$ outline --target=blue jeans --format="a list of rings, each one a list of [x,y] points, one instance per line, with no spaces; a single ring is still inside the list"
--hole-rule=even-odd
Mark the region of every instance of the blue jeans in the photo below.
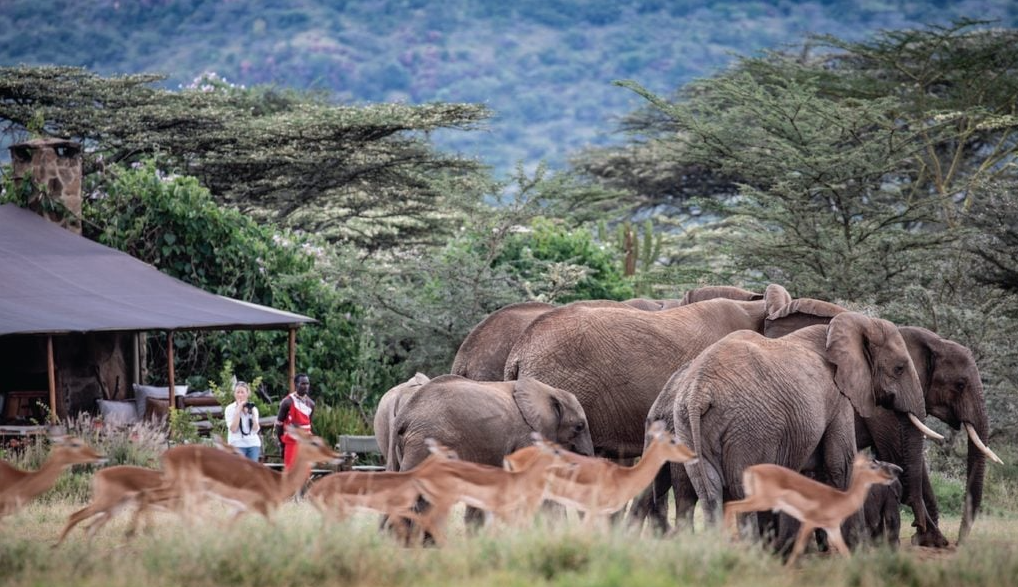
[[[254,446],[252,447],[236,447],[243,455],[252,460],[258,462],[260,455],[260,446]]]

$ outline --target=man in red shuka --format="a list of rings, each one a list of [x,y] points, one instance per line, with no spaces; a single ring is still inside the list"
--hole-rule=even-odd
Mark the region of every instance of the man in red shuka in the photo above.
[[[289,470],[296,457],[296,440],[285,432],[287,424],[293,424],[311,433],[311,417],[316,403],[309,397],[310,383],[307,374],[297,374],[294,380],[296,391],[288,395],[281,401],[279,411],[275,425],[275,430],[282,449],[285,469]]]

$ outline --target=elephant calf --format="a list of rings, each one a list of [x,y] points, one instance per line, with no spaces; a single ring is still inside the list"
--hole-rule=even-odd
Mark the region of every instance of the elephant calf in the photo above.
[[[538,432],[544,437],[580,454],[593,455],[593,447],[583,408],[573,394],[550,386],[529,377],[518,381],[480,382],[455,375],[442,375],[427,382],[405,400],[395,417],[392,433],[396,470],[409,470],[425,459],[429,453],[425,440],[431,438],[455,451],[462,460],[500,467],[504,456],[532,443],[531,432]]]
[[[885,544],[896,549],[900,543],[900,507],[902,495],[902,483],[896,478],[890,485],[877,485],[872,487],[864,505],[865,523],[871,539],[874,544]]]

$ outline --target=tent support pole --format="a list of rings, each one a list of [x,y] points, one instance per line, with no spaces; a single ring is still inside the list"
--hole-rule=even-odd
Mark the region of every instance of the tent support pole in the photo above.
[[[289,355],[289,393],[295,393],[295,385],[294,381],[296,374],[296,367],[295,363],[296,357],[296,328],[291,327],[289,330],[289,345],[288,349]]]
[[[167,333],[167,351],[168,373],[168,411],[167,415],[168,421],[172,421],[172,415],[175,408],[175,381],[174,358],[173,331],[169,330]]]
[[[53,339],[52,335],[47,337],[47,366],[49,390],[49,397],[50,419],[51,423],[56,424],[59,422],[57,411],[55,365]]]

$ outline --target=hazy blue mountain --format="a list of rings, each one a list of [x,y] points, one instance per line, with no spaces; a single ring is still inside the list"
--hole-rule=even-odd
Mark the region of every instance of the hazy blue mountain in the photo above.
[[[487,131],[435,136],[441,145],[482,159],[504,173],[519,161],[530,168],[542,159],[559,168],[577,148],[616,142],[614,119],[642,104],[631,92],[610,85],[613,79],[634,79],[654,91],[666,93],[695,77],[707,76],[730,61],[733,56],[800,42],[807,32],[832,33],[848,39],[861,39],[880,29],[914,28],[964,17],[995,19],[1008,28],[1018,23],[1018,4],[1012,0],[918,1],[768,0],[764,1],[614,0],[305,0],[301,1],[177,0],[0,0],[0,64],[76,64],[102,74],[151,72],[167,74],[169,87],[183,86],[204,71],[214,71],[239,85],[268,84],[327,90],[344,103],[395,101],[418,103],[431,101],[484,102],[498,113]]]

